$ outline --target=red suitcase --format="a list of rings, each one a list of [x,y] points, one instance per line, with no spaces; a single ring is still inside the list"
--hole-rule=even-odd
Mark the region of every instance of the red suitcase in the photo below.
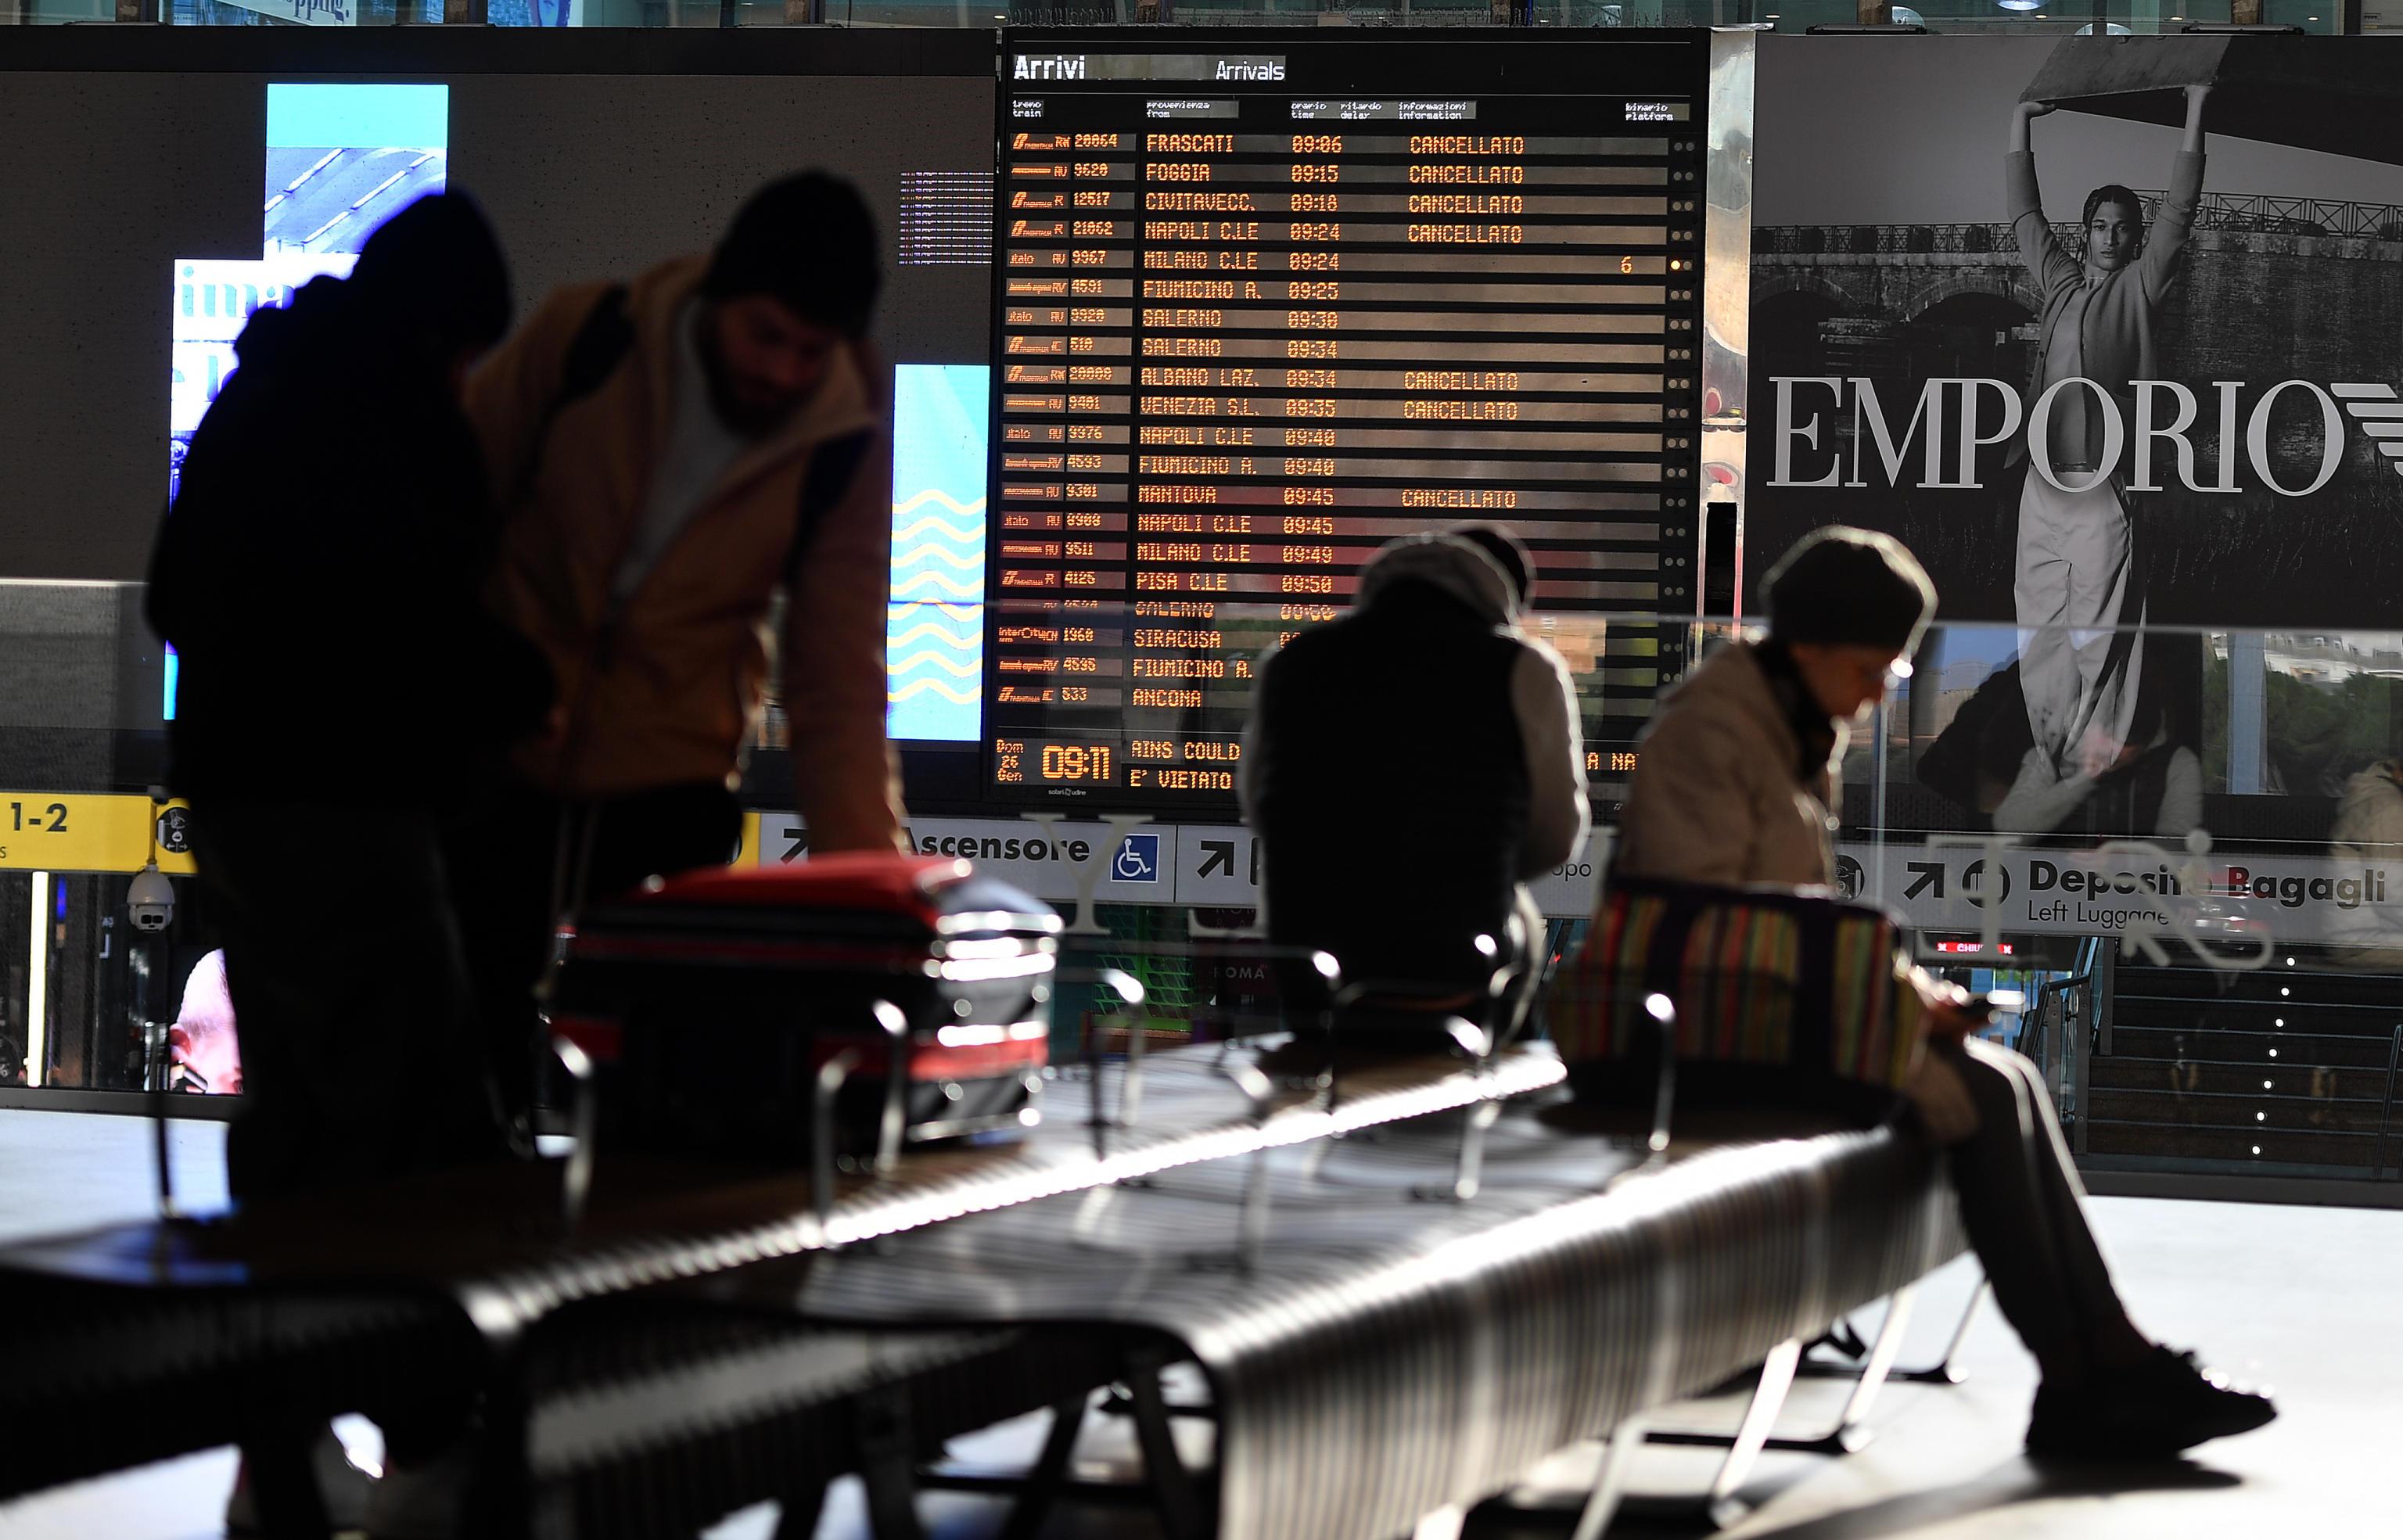
[[[577,919],[554,995],[551,1027],[595,1061],[602,1147],[799,1165],[810,1158],[820,1068],[848,1053],[852,1072],[835,1099],[836,1148],[856,1155],[874,1151],[889,1106],[897,1106],[906,1140],[922,1141],[1025,1127],[1037,1121],[1061,919],[1039,901],[954,859],[853,853],[775,868],[717,868],[665,879],[590,909]],[[894,1038],[877,1018],[879,1001],[896,1006],[905,1023],[898,1090],[891,1086]]]

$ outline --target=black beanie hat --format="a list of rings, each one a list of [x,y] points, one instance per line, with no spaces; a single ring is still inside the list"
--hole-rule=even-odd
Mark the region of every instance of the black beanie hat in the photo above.
[[[760,189],[743,205],[715,252],[701,289],[709,298],[720,299],[757,294],[774,298],[799,315],[854,337],[866,332],[882,281],[879,239],[873,216],[853,184],[819,171],[785,177]]]
[[[511,295],[506,263],[493,229],[476,201],[464,192],[449,191],[420,197],[377,229],[363,247],[349,280],[361,296],[371,298],[417,334],[433,339],[443,348],[491,346],[506,333],[511,318]]]
[[[1936,591],[1923,566],[1906,548],[1889,535],[1845,526],[1831,526],[1814,532],[1790,549],[1770,571],[1764,581],[1770,635],[1786,643],[1871,645],[1903,654],[1914,648],[1936,606]]]
[[[1448,532],[1451,537],[1470,543],[1489,556],[1509,579],[1517,604],[1522,606],[1528,602],[1531,580],[1531,559],[1526,547],[1510,532],[1493,525],[1470,524],[1456,527]]]

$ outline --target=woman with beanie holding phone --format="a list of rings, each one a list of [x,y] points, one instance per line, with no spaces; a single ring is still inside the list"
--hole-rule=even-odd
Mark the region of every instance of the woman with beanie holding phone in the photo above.
[[[1767,633],[1730,643],[1702,663],[1664,699],[1643,742],[1620,825],[1614,876],[1717,886],[1826,887],[1833,882],[1836,777],[1852,719],[1882,699],[1933,615],[1937,595],[1919,562],[1891,536],[1834,526],[1810,534],[1769,572]],[[1906,1092],[1920,1130],[1945,1151],[1966,1228],[2002,1308],[2043,1372],[2026,1440],[2034,1455],[2100,1460],[2158,1458],[2270,1422],[2272,1406],[2143,1336],[2129,1319],[2082,1210],[2080,1186],[2040,1074],[2024,1057],[1972,1037],[1976,1018],[1927,982],[1926,1041]]]

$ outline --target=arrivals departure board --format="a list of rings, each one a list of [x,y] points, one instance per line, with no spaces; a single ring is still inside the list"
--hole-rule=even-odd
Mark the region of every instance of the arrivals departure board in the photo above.
[[[985,721],[991,796],[1158,807],[1223,805],[1234,793],[1252,674],[1261,649],[1349,604],[1364,563],[1390,539],[1475,520],[1506,524],[1535,552],[1534,609],[1549,613],[1692,614],[1700,431],[1704,46],[1693,37],[1415,35],[1342,37],[1207,29],[1189,32],[1006,32],[999,104]],[[1642,627],[1614,644],[1673,676],[1681,631]],[[1395,771],[1407,774],[1412,745],[1396,742]]]

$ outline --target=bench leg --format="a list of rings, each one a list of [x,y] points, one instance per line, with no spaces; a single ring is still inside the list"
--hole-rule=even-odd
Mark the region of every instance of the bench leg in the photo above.
[[[313,1445],[325,1432],[322,1425],[286,1430],[275,1436],[258,1435],[241,1445],[261,1532],[271,1540],[328,1540],[332,1528],[313,1464]]]
[[[1465,1109],[1453,1177],[1449,1184],[1422,1186],[1412,1188],[1412,1196],[1418,1200],[1467,1202],[1476,1197],[1481,1186],[1481,1171],[1487,1131],[1499,1117],[1500,1103],[1485,1099]]]
[[[1911,1383],[1960,1384],[1966,1377],[1953,1363],[1991,1287],[1991,1281],[1981,1276],[1938,1361],[1925,1367],[1896,1369],[1893,1378]]]
[[[1759,1383],[1707,1496],[1709,1517],[1724,1529],[1740,1520],[1745,1507],[1735,1497],[1769,1438],[1773,1425],[1792,1383],[1800,1354],[1800,1341],[1790,1339],[1772,1350],[1763,1364]]]
[[[916,1491],[915,1463],[907,1394],[891,1387],[861,1395],[858,1405],[861,1474],[866,1489],[872,1533],[877,1540],[921,1540],[922,1533],[915,1507]]]
[[[1715,1445],[1724,1442],[1728,1451],[1707,1492],[1700,1499],[1626,1499],[1620,1505],[1626,1511],[1650,1519],[1691,1520],[1699,1507],[1701,1516],[1712,1527],[1725,1530],[1743,1520],[1750,1507],[1736,1496],[1763,1449],[1769,1446],[1771,1431],[1794,1380],[1803,1346],[1799,1339],[1789,1339],[1771,1350],[1762,1365],[1757,1384],[1736,1433],[1732,1436],[1655,1432],[1645,1436],[1648,1442]]]
[[[1865,1446],[1871,1436],[1866,1420],[1893,1367],[1916,1300],[1917,1285],[1910,1284],[1896,1290],[1889,1300],[1888,1314],[1836,1425],[1823,1439],[1812,1441],[1813,1447],[1828,1453],[1851,1453]]]
[[[1269,1150],[1259,1148],[1250,1157],[1241,1217],[1241,1227],[1237,1265],[1247,1273],[1256,1268],[1270,1231],[1271,1197],[1270,1185]],[[1153,1394],[1158,1394],[1156,1375],[1151,1377]]]
[[[1156,1352],[1134,1354],[1127,1382],[1133,1405],[1133,1416],[1147,1478],[1166,1534],[1173,1540],[1202,1540],[1213,1528],[1203,1512],[1200,1488],[1176,1450],[1169,1410],[1160,1388],[1160,1371],[1166,1366]]]
[[[1856,1452],[1869,1443],[1874,1436],[1866,1420],[1889,1375],[1912,1312],[1916,1285],[1908,1285],[1893,1294],[1882,1329],[1854,1380],[1854,1383],[1836,1423],[1824,1434],[1797,1436],[1770,1436],[1762,1447],[1777,1451],[1841,1455]],[[1649,1436],[1652,1442],[1688,1446],[1731,1447],[1736,1435],[1663,1430]]]
[[[772,1540],[813,1540],[822,1517],[828,1484],[823,1479],[817,1479],[786,1491],[778,1498],[778,1519]]]
[[[998,1540],[1034,1540],[1062,1490],[1080,1434],[1088,1405],[1088,1396],[1080,1394],[1053,1408],[1050,1430],[1038,1461],[1031,1470]]]
[[[1626,1473],[1634,1453],[1646,1441],[1645,1423],[1638,1418],[1629,1418],[1614,1430],[1605,1445],[1596,1478],[1573,1532],[1572,1540],[1601,1540],[1619,1507],[1624,1495]]]

